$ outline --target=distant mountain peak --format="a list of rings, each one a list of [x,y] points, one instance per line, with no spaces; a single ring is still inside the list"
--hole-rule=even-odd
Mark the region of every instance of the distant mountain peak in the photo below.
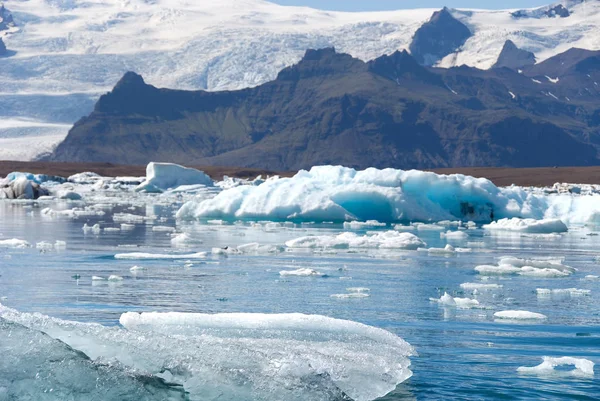
[[[132,71],[127,71],[124,75],[117,83],[113,90],[121,90],[124,88],[138,87],[143,86],[147,86],[142,76]]]
[[[409,48],[412,55],[420,64],[427,65],[432,65],[446,56],[454,52],[460,48],[472,34],[468,27],[453,16],[448,8],[446,7],[438,11],[434,12],[430,20],[422,25],[415,33]]]
[[[512,40],[507,40],[504,45],[495,64],[494,64],[492,68],[501,68],[503,67],[513,69],[515,70],[534,65],[536,61],[534,53],[518,48]]]
[[[379,75],[389,79],[397,81],[403,79],[407,79],[437,85],[443,85],[441,78],[418,63],[412,55],[405,50],[399,51],[398,50],[390,55],[385,55],[369,62],[369,70]]]
[[[277,80],[296,80],[320,76],[325,76],[333,74],[345,73],[351,70],[359,70],[365,68],[365,63],[358,59],[354,58],[350,55],[345,53],[337,53],[333,47],[318,49],[308,49],[305,53],[304,57],[295,65],[283,69],[277,76]]]

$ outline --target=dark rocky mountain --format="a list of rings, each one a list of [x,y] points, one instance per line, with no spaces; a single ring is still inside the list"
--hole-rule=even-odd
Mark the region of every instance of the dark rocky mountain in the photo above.
[[[497,61],[492,68],[500,68],[504,67],[516,70],[531,66],[535,64],[536,60],[534,53],[518,48],[511,40],[507,40],[502,49]]]
[[[1,37],[0,40],[0,56],[3,56],[7,54],[7,49]]]
[[[519,73],[506,67],[486,71],[468,67],[444,69],[422,67],[408,52],[398,52],[366,63],[331,49],[308,50],[299,64],[281,70],[276,80],[254,88],[235,91],[214,92],[159,89],[145,83],[141,76],[131,72],[126,74],[111,92],[101,97],[90,115],[78,121],[52,155],[50,160],[144,164],[150,161],[167,161],[192,165],[230,165],[278,170],[292,170],[320,164],[340,164],[357,167],[433,168],[467,166],[499,166],[514,167],[592,165],[599,163],[600,131],[600,87],[593,82],[600,82],[600,64],[597,53],[572,50]]]
[[[5,8],[3,4],[0,4],[0,31],[9,29],[9,28],[14,26],[14,20],[12,14]]]
[[[415,33],[409,48],[411,53],[418,63],[429,66],[433,65],[438,61],[460,48],[472,34],[468,27],[454,17],[445,6],[442,10],[434,12],[430,20],[422,25]]]

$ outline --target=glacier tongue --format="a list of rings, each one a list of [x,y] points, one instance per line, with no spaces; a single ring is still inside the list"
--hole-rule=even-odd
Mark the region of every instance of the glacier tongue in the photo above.
[[[387,331],[355,322],[313,315],[291,314],[253,314],[249,313],[227,314],[158,313],[125,313],[121,318],[122,328],[72,322],[35,314],[22,313],[0,305],[0,319],[19,324],[36,331],[43,331],[53,338],[63,341],[73,348],[89,355],[92,360],[116,363],[134,371],[157,376],[169,382],[183,385],[191,400],[320,400],[372,400],[391,392],[399,384],[411,376],[409,356],[415,355],[414,349],[402,339]]]

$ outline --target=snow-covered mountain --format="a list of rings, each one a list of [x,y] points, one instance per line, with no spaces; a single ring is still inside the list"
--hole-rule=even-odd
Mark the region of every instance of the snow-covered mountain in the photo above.
[[[71,124],[90,112],[99,95],[108,91],[126,71],[132,70],[142,74],[154,86],[186,89],[222,90],[256,86],[274,78],[281,69],[299,61],[307,48],[320,48],[330,46],[364,60],[370,60],[396,50],[409,48],[414,34],[438,10],[426,9],[360,13],[331,12],[299,7],[286,7],[260,0],[6,0],[5,5],[15,23],[0,32],[8,53],[0,59],[0,159],[29,159],[48,150],[65,136]],[[562,8],[555,5],[531,10],[448,10],[453,17],[469,28],[471,35],[457,51],[442,58],[437,65],[444,67],[466,64],[484,69],[491,68],[508,38],[521,49],[533,52],[539,62],[573,47],[600,49],[600,0],[571,0],[561,2]]]

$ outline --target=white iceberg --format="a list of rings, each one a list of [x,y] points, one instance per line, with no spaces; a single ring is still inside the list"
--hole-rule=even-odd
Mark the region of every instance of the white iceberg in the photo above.
[[[207,253],[205,252],[201,252],[190,254],[159,254],[139,252],[135,252],[131,253],[125,253],[117,254],[113,257],[116,259],[146,260],[146,259],[151,260],[155,259],[160,260],[166,260],[189,259],[202,259],[206,257]]]
[[[482,308],[482,307],[477,299],[454,297],[445,292],[439,299],[435,298],[430,298],[430,301],[435,302],[441,305],[451,307],[456,307],[462,309]]]
[[[484,229],[492,232],[499,231],[508,231],[524,233],[545,234],[568,232],[568,229],[564,222],[559,219],[545,219],[537,220],[529,218],[525,219],[515,218],[505,218],[483,226]]]
[[[361,236],[351,232],[346,232],[336,235],[307,236],[287,241],[285,244],[288,248],[319,248],[342,249],[360,248],[414,250],[426,245],[423,241],[413,234],[405,232],[391,231],[371,233]]]
[[[151,162],[147,165],[146,172],[146,180],[136,187],[136,191],[155,192],[162,192],[169,189],[173,189],[185,185],[203,185],[209,187],[214,185],[212,179],[202,171],[191,168],[187,168],[176,164],[168,163],[159,163]]]
[[[8,239],[0,240],[0,248],[26,248],[31,247],[31,245],[28,241],[20,239],[14,238],[10,239]]]
[[[448,244],[443,248],[420,248],[419,251],[425,251],[432,255],[436,255],[445,256],[454,255],[458,253],[468,253],[472,252],[472,249],[468,248],[453,247],[452,245]]]
[[[502,257],[497,265],[482,265],[475,267],[475,270],[482,275],[508,275],[517,274],[525,276],[546,278],[561,277],[565,277],[570,276],[577,269],[563,264],[560,260],[552,259],[526,259],[511,257]]]
[[[591,290],[585,289],[572,288],[562,289],[555,289],[537,288],[536,291],[537,295],[542,297],[555,295],[562,296],[568,296],[572,297],[585,296],[590,295]]]
[[[262,245],[258,243],[249,243],[247,244],[243,244],[236,247],[213,248],[211,252],[214,255],[221,255],[226,256],[231,255],[248,254],[250,253],[267,255],[265,254],[273,254],[281,252],[285,249],[281,246],[275,245]]]
[[[546,315],[539,313],[521,310],[505,310],[507,311],[502,311],[494,313],[494,317],[498,319],[513,320],[543,320],[548,319]]]
[[[580,376],[593,376],[595,363],[585,358],[563,357],[552,357],[544,356],[542,364],[532,367],[520,367],[516,370],[520,373],[542,375]],[[555,369],[560,366],[572,366],[575,368],[571,370],[557,370]]]
[[[310,277],[308,276],[322,277],[326,276],[325,274],[309,268],[298,268],[300,269],[292,270],[283,270],[278,273],[282,276],[297,276]]]
[[[467,240],[469,236],[463,231],[448,231],[444,233],[440,233],[440,238],[447,239],[447,240],[462,241]]]
[[[499,284],[479,283],[464,283],[460,284],[461,289],[470,290],[493,290],[502,289],[503,285]]]

